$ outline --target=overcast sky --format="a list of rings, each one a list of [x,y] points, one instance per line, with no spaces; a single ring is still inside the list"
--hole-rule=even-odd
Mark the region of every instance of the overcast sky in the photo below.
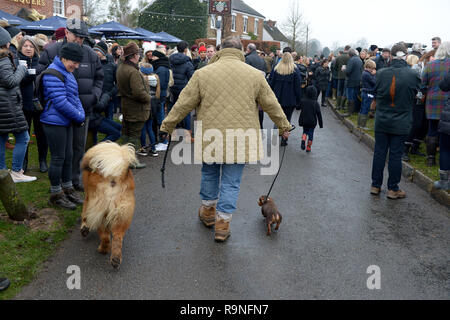
[[[372,1],[350,0],[331,0],[307,1],[299,0],[300,7],[312,30],[311,38],[316,38],[325,46],[331,47],[336,40],[343,46],[349,43],[354,43],[361,38],[365,37],[370,44],[377,44],[380,48],[400,41],[411,42],[421,42],[431,48],[431,38],[435,36],[441,37],[443,41],[450,41],[450,0],[384,0]],[[245,0],[243,1],[269,19],[281,22],[287,18],[289,3],[293,0]]]

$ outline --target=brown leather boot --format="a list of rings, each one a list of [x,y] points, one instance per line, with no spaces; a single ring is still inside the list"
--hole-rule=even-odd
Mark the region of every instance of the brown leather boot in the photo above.
[[[206,227],[210,227],[214,226],[215,222],[215,218],[216,210],[215,206],[209,207],[202,205],[199,210],[199,217],[200,219]]]
[[[75,204],[80,205],[84,203],[84,200],[78,195],[73,187],[71,188],[63,188],[63,191],[67,199],[71,202]]]
[[[227,239],[230,235],[230,221],[226,221],[222,219],[217,216],[215,222],[215,241],[219,242],[223,242],[227,240]]]
[[[65,192],[59,192],[61,193],[51,195],[49,200],[49,204],[52,206],[58,207],[63,209],[72,210],[76,210],[76,208],[77,208],[75,204],[68,200],[64,193]]]

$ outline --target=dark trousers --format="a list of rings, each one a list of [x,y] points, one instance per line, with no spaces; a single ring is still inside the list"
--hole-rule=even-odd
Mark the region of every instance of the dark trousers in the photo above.
[[[400,183],[402,170],[402,163],[401,158],[403,151],[403,144],[406,138],[406,135],[397,135],[381,132],[375,132],[375,146],[372,171],[372,187],[381,188],[383,181],[383,176],[388,150],[389,154],[388,170],[389,174],[388,183],[388,190],[397,191],[399,190],[398,184]]]
[[[427,133],[428,129],[428,122],[426,118],[425,109],[425,105],[415,105],[413,108],[413,121],[410,133],[407,137],[406,142],[411,143],[415,140],[423,140],[425,137]]]
[[[34,131],[36,136],[38,151],[38,155],[39,161],[45,161],[47,157],[48,149],[48,145],[46,136],[43,130],[42,123],[40,122],[40,118],[41,112],[36,112],[24,110],[23,111],[29,127],[28,131],[31,137],[31,126],[33,121],[34,127]],[[28,160],[28,147],[27,149],[25,159]]]
[[[89,117],[86,117],[85,121],[85,125],[81,127],[77,126],[73,126],[73,151],[72,174],[72,183],[75,187],[81,185],[81,172],[80,167],[81,161],[85,153],[85,149],[88,129],[89,125]]]
[[[282,107],[283,110],[289,122],[291,122],[291,120],[295,107],[296,106],[291,106],[293,107]]]
[[[345,79],[338,79],[337,94],[338,97],[342,97],[345,96]]]
[[[189,113],[182,121],[179,125],[180,126],[184,129],[189,130],[191,130],[191,114]],[[170,109],[175,105],[178,99],[181,92],[173,92],[172,90],[172,101]]]
[[[260,128],[263,129],[264,113],[264,111],[263,110],[259,110],[259,118]]]
[[[429,119],[428,136],[432,137],[436,137],[439,136],[438,128],[439,122],[439,120],[433,120]]]
[[[126,143],[128,142],[133,144],[135,148],[138,148],[141,136],[142,130],[144,126],[145,122],[144,121],[140,122],[134,122],[123,120],[122,134],[125,140],[124,142]]]
[[[72,176],[73,138],[73,129],[72,125],[68,127],[50,125],[42,124],[45,135],[46,135],[51,156],[51,160],[48,172],[50,182],[52,188],[52,192],[60,189],[61,184],[70,184],[72,180]]]
[[[321,93],[321,105],[324,105],[325,104],[326,94],[326,90],[322,90],[321,88],[317,87],[316,87],[318,94],[317,98],[318,97],[319,97]]]
[[[303,134],[306,134],[308,136],[308,140],[311,141],[313,141],[314,137],[314,134],[315,128],[311,128],[305,127],[303,129]]]
[[[450,135],[441,132],[440,135],[440,169],[446,171],[450,170]]]

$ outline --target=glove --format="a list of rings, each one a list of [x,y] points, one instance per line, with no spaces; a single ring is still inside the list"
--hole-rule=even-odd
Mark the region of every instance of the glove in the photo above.
[[[159,132],[160,140],[163,141],[167,139],[169,134],[166,132],[161,131]]]

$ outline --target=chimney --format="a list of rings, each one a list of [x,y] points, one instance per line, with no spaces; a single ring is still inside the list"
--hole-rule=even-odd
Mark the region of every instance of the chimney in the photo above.
[[[267,25],[271,27],[272,28],[274,28],[277,22],[276,21],[268,20],[267,23]]]

